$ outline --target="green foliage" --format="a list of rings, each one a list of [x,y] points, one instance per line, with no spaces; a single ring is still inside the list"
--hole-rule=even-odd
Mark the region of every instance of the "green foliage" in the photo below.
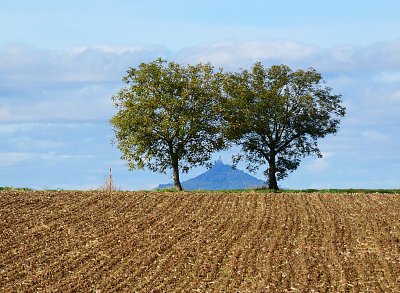
[[[261,165],[268,164],[269,168],[265,171],[270,189],[278,190],[277,180],[285,178],[292,171],[298,167],[302,158],[309,155],[322,156],[317,143],[318,139],[337,132],[341,117],[345,116],[345,109],[341,104],[341,95],[331,95],[331,89],[323,85],[322,77],[315,69],[293,71],[285,65],[280,65],[264,68],[261,63],[256,63],[250,71],[244,70],[239,73],[228,73],[224,81],[224,90],[226,94],[223,100],[224,117],[226,122],[225,129],[226,136],[241,146],[242,152],[234,158],[236,163],[242,159],[246,159],[250,172],[258,169]]]
[[[348,189],[315,189],[293,190],[285,190],[280,192],[293,193],[322,193],[341,194],[370,194],[374,193],[381,194],[399,194],[400,190],[398,189],[355,189],[352,188]]]
[[[110,121],[114,129],[117,145],[122,153],[122,159],[126,160],[130,170],[147,168],[152,171],[165,172],[168,168],[173,170],[175,188],[181,189],[179,177],[179,171],[186,172],[192,167],[207,164],[213,152],[224,147],[224,142],[220,130],[220,123],[221,119],[217,107],[221,93],[221,80],[223,76],[220,72],[215,73],[213,68],[210,64],[183,65],[159,59],[152,62],[140,64],[138,68],[130,68],[123,80],[128,85],[112,97],[118,112]]]
[[[19,187],[5,186],[0,186],[0,191],[18,190],[21,191],[32,191],[33,189],[26,187],[21,187],[23,188]]]
[[[248,170],[253,171],[268,163],[266,174],[269,189],[278,190],[277,181],[286,177],[289,172],[297,169],[302,158],[309,155],[322,156],[317,143],[319,139],[337,132],[341,117],[345,116],[345,109],[341,104],[341,96],[331,94],[331,89],[325,86],[320,74],[314,69],[292,71],[288,66],[280,65],[264,68],[261,63],[254,64],[250,71],[244,70],[238,73],[216,73],[210,64],[183,65],[159,59],[152,62],[140,64],[138,68],[130,68],[123,80],[127,85],[118,92],[113,99],[118,112],[111,120],[115,134],[117,145],[131,170],[147,168],[152,171],[163,172],[172,168],[175,188],[182,189],[179,178],[179,172],[186,172],[194,166],[207,165],[213,152],[224,148],[228,143],[233,142],[241,146],[242,152],[233,158],[235,163],[242,159],[247,160]]]
[[[176,192],[176,189],[172,187],[170,188],[156,188],[155,191],[165,193]],[[182,189],[180,192],[184,192]]]

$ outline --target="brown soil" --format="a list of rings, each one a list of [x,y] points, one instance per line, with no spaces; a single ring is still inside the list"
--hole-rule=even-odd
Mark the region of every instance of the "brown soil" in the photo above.
[[[234,193],[206,193],[194,192],[168,193],[146,192],[88,192],[2,191],[0,195],[0,291],[83,292],[334,292],[400,292],[400,195],[366,194],[266,194],[254,192]]]

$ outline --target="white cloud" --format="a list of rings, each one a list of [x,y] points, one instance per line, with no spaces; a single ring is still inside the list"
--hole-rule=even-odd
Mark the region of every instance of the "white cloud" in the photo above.
[[[244,66],[247,67],[256,61],[263,61],[266,65],[284,63],[296,67],[307,68],[311,66],[320,71],[332,74],[362,75],[362,76],[387,72],[398,71],[400,64],[400,39],[396,41],[376,43],[365,46],[337,45],[327,48],[316,45],[287,40],[282,41],[230,41],[210,43],[193,46],[182,50],[176,53],[176,59],[188,62],[210,62],[218,66],[237,69]]]
[[[25,133],[32,133],[32,131],[47,131],[52,129],[58,131],[61,129],[71,129],[82,128],[86,127],[95,126],[95,124],[91,123],[81,123],[83,122],[75,123],[46,123],[34,122],[32,123],[0,123],[0,134],[4,134]]]
[[[128,67],[136,65],[140,62],[151,60],[159,56],[165,56],[168,52],[161,47],[147,46],[149,47],[139,45],[133,46],[100,45],[91,47],[78,47],[65,51],[43,50],[21,45],[13,45],[0,48],[0,80],[9,81],[15,84],[22,82],[34,83],[43,82],[47,83],[52,82],[88,82],[117,80],[121,80],[121,74],[125,72]]]
[[[9,152],[8,152],[0,152],[0,167],[7,167],[15,165],[27,160],[33,158],[34,154],[32,153]]]
[[[1,105],[0,103],[0,122],[9,121],[13,120],[13,116],[8,106],[6,105]],[[0,133],[5,132],[11,132],[15,130],[11,127],[7,125],[5,126],[1,126],[0,124]],[[1,104],[1,99],[0,102]]]
[[[105,120],[110,118],[114,112],[111,97],[117,90],[116,86],[105,87],[101,85],[83,84],[74,89],[74,87],[62,89],[53,89],[38,91],[34,97],[22,95],[15,98],[11,98],[0,100],[0,122],[6,122],[10,123],[57,120],[62,120],[71,121],[76,120],[80,121],[95,120]]]
[[[81,121],[99,119],[108,119],[114,114],[111,97],[122,85],[121,80],[127,69],[142,62],[146,62],[167,54],[166,50],[160,47],[136,45],[130,46],[102,45],[76,48],[66,51],[43,50],[21,45],[10,45],[0,49],[0,122],[24,122],[58,120],[77,120]]]
[[[44,130],[48,129],[50,127],[55,126],[55,124],[51,123],[0,123],[0,135],[9,134],[13,134],[19,132],[29,132],[35,129],[39,129]],[[63,126],[67,125],[64,123]],[[59,126],[61,124],[56,125]]]
[[[25,152],[0,152],[0,167],[8,167],[16,165],[29,160],[36,161],[44,161],[47,163],[51,163],[63,161],[68,160],[74,160],[89,159],[94,157],[92,155],[72,154],[59,154],[52,152],[47,153]]]
[[[146,62],[161,56],[177,61],[193,63],[209,61],[228,70],[237,70],[241,68],[247,68],[257,61],[262,61],[266,66],[283,63],[296,68],[315,67],[333,88],[335,93],[343,93],[343,99],[353,120],[361,123],[381,123],[390,117],[391,122],[396,121],[400,107],[400,92],[398,67],[400,69],[400,41],[378,43],[367,46],[336,46],[329,48],[293,41],[255,41],[229,41],[204,44],[184,49],[172,54],[161,48],[152,46],[132,45],[121,46],[104,44],[90,47],[86,46],[76,47],[66,51],[42,50],[20,45],[11,45],[0,49],[0,122],[23,122],[60,120],[71,121],[108,120],[114,113],[111,98],[123,85],[121,79],[128,67],[136,66],[141,62]]]
[[[384,143],[389,141],[390,139],[387,135],[381,132],[374,130],[366,130],[361,133],[361,136],[369,142],[373,142]]]
[[[76,55],[82,54],[83,53],[88,50],[92,50],[92,49],[101,51],[105,53],[118,54],[128,53],[132,53],[136,54],[141,53],[152,50],[157,51],[161,51],[165,50],[161,47],[157,46],[131,45],[129,46],[127,45],[121,45],[105,44],[101,44],[103,45],[85,46],[75,47],[71,49],[71,52]]]
[[[220,66],[231,68],[237,68],[249,65],[257,61],[276,61],[281,60],[281,62],[286,61],[300,60],[304,58],[308,58],[320,50],[316,46],[290,41],[276,41],[272,42],[258,41],[249,41],[241,42],[225,41],[227,42],[210,43],[192,47],[179,51],[176,55],[178,60],[182,60],[189,63],[208,62]]]
[[[375,82],[387,84],[398,83],[400,82],[400,72],[396,71],[389,72],[385,71],[387,72],[380,72],[372,78]]]
[[[27,137],[20,137],[18,138],[14,138],[10,139],[10,143],[14,144],[18,149],[54,149],[59,148],[65,146],[65,143],[63,142],[51,140],[41,139],[35,139]]]
[[[306,166],[306,170],[316,173],[329,169],[330,165],[330,160],[334,155],[334,153],[330,152],[323,152],[322,154],[322,158],[315,158]]]

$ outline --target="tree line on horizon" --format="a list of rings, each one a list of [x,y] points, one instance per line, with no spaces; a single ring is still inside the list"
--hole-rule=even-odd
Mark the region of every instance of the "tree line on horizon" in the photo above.
[[[243,160],[247,165],[248,171],[254,171],[266,165],[264,172],[269,189],[279,190],[278,181],[284,178],[291,172],[297,169],[302,158],[311,155],[322,157],[318,144],[318,139],[337,132],[340,121],[347,111],[342,104],[341,95],[332,94],[332,89],[326,86],[321,74],[312,68],[294,71],[286,65],[274,65],[268,68],[257,62],[248,70],[241,70],[237,72],[226,72],[222,69],[215,70],[211,63],[193,65],[169,62],[160,58],[150,62],[141,64],[136,68],[129,68],[123,80],[126,85],[111,97],[118,112],[110,120],[115,136],[114,142],[122,153],[121,158],[126,161],[130,170],[146,168],[154,172],[164,172],[172,170],[174,187],[181,191],[180,172],[187,172],[194,166],[210,166],[211,157],[214,152],[227,149],[234,145],[240,146],[240,152],[233,156],[234,165]]]

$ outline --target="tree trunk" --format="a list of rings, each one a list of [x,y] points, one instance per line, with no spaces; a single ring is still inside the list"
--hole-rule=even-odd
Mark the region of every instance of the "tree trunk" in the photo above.
[[[268,179],[268,188],[274,190],[279,190],[276,177],[276,159],[274,154],[271,154],[270,160],[269,160]]]
[[[183,189],[180,181],[179,174],[179,163],[178,158],[176,154],[171,154],[172,163],[173,175],[174,187],[180,191],[184,190]]]

